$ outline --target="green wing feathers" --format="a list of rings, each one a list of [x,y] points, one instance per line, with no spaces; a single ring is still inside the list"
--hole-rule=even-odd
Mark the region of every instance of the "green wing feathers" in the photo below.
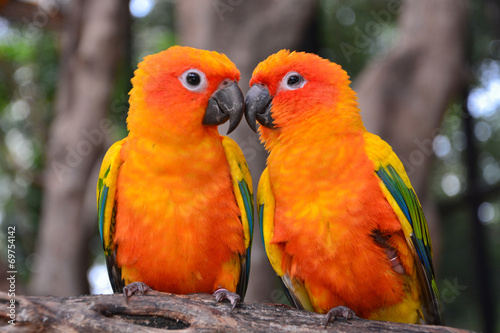
[[[120,156],[121,149],[126,140],[126,138],[112,145],[108,150],[103,160],[99,175],[96,192],[98,212],[98,222],[99,230],[108,268],[108,271],[114,292],[120,292],[124,284],[121,278],[121,271],[116,264],[116,253],[113,241],[116,209],[115,207],[116,183],[119,169],[122,163]]]
[[[390,146],[378,137],[372,134],[367,134],[367,153],[370,159],[374,162],[376,175],[379,177],[382,190],[398,217],[408,245],[417,264],[417,271],[419,282],[422,292],[423,307],[422,312],[426,323],[433,324],[444,324],[439,294],[437,289],[432,261],[432,248],[427,223],[420,204],[402,164]]]
[[[230,168],[232,182],[237,203],[241,213],[241,221],[243,226],[246,250],[245,255],[241,257],[241,271],[240,280],[237,286],[237,292],[243,299],[246,292],[250,270],[250,260],[252,240],[253,230],[253,216],[254,212],[253,193],[253,187],[250,172],[244,156],[240,148],[231,138],[223,136],[222,142]]]

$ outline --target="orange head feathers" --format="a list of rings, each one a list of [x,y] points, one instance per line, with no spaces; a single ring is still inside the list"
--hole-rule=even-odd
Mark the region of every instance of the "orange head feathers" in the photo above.
[[[175,135],[184,136],[206,130],[210,127],[212,132],[216,133],[216,126],[200,126],[204,119],[207,107],[216,92],[230,85],[233,85],[232,94],[237,94],[236,87],[239,92],[237,82],[241,76],[235,65],[224,55],[216,52],[196,49],[188,47],[175,46],[157,54],[146,56],[143,61],[139,64],[132,82],[133,87],[130,93],[130,108],[127,122],[131,135],[147,136],[152,134],[160,137],[166,134],[170,136]],[[232,115],[231,127],[235,127],[242,115],[243,105],[241,105],[241,114]],[[207,125],[217,125],[223,122],[229,117],[223,117],[224,121],[209,123]]]
[[[254,71],[250,84],[251,88],[246,97],[246,110],[245,114],[250,126],[255,129],[255,119],[262,124],[261,129],[262,137],[266,140],[273,136],[279,135],[279,133],[270,134],[270,129],[274,129],[280,132],[293,128],[298,124],[303,128],[305,122],[311,126],[328,124],[330,128],[327,133],[364,130],[356,101],[355,93],[349,86],[350,82],[348,74],[338,65],[320,57],[314,54],[282,50],[270,56],[259,64]]]

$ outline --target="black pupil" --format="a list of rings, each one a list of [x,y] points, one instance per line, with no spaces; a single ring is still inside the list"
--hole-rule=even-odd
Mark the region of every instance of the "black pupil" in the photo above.
[[[199,75],[199,74],[192,72],[190,73],[188,73],[186,79],[187,83],[192,86],[196,86],[200,84],[201,79]]]
[[[287,82],[289,86],[290,85],[295,85],[299,83],[300,81],[300,77],[297,75],[293,75],[289,77]]]

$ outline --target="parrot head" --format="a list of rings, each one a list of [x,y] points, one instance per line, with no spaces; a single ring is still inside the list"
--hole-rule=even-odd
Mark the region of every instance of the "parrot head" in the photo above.
[[[130,108],[127,121],[130,134],[181,136],[209,131],[213,133],[217,131],[217,126],[229,120],[229,128],[228,133],[235,129],[243,116],[244,104],[243,95],[238,85],[240,74],[236,67],[225,55],[214,52],[179,46],[175,46],[156,54],[147,56],[139,65],[132,80],[133,87],[130,93]]]
[[[261,124],[260,131],[265,141],[271,132],[279,133],[299,126],[303,128],[305,124],[319,124],[330,127],[329,131],[342,131],[363,126],[357,105],[355,93],[349,86],[350,82],[348,75],[340,66],[314,54],[301,52],[291,52],[287,50],[282,50],[270,56],[255,68],[250,83],[251,87],[245,98],[245,117],[251,128],[256,132],[256,120]]]

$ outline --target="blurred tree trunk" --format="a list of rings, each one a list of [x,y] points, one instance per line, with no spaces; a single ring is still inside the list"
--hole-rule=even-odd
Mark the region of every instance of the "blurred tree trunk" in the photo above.
[[[30,294],[71,295],[88,293],[88,284],[86,278],[86,270],[88,266],[88,241],[92,234],[94,227],[89,225],[89,220],[94,223],[96,219],[89,219],[85,207],[88,203],[89,181],[95,182],[95,161],[102,153],[104,140],[110,129],[111,121],[105,118],[115,76],[115,71],[120,58],[128,19],[128,1],[118,0],[74,0],[69,3],[69,8],[62,34],[62,53],[56,104],[56,116],[52,125],[46,155],[46,166],[44,172],[44,195],[41,221],[36,250],[35,270],[30,283]]]
[[[213,1],[197,0],[185,0],[177,2],[177,19],[179,36],[182,45],[217,51],[226,54],[236,65],[241,73],[240,86],[245,93],[249,88],[248,84],[253,70],[259,62],[281,49],[296,49],[300,46],[306,30],[314,16],[316,0],[256,0],[252,1],[236,0],[217,0]],[[276,275],[269,264],[263,248],[257,219],[255,222],[250,281],[245,301],[265,301],[282,302],[286,299],[277,280]],[[258,141],[258,136],[243,122],[231,136],[237,141],[246,157],[253,179],[255,192],[260,175],[264,169],[266,156],[264,149]],[[220,130],[225,133],[224,127]]]
[[[439,234],[436,211],[433,203],[429,201],[427,185],[433,159],[432,139],[439,133],[443,115],[452,98],[458,96],[467,82],[467,70],[465,53],[468,22],[468,2],[464,0],[426,0],[412,1],[406,0],[402,4],[398,27],[398,41],[393,48],[386,56],[373,62],[358,77],[355,85],[363,117],[368,130],[379,135],[385,140],[389,142],[404,164],[417,194],[422,203],[433,239],[434,247],[439,250]]]

